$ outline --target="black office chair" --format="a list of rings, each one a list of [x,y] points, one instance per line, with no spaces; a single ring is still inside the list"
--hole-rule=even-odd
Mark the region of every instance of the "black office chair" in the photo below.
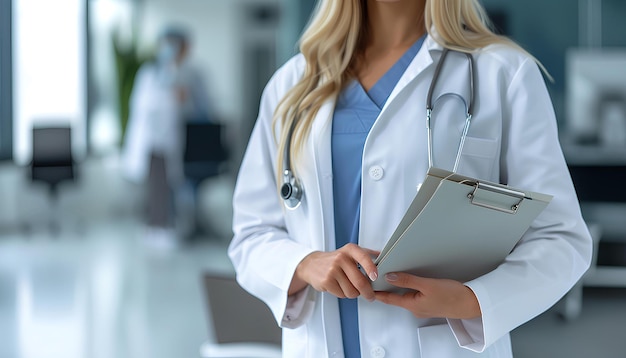
[[[50,196],[53,206],[58,199],[58,188],[61,183],[75,181],[75,174],[74,159],[72,154],[71,141],[71,128],[68,126],[56,126],[54,127],[34,127],[32,130],[32,159],[30,167],[31,180],[34,182],[41,182],[48,186]],[[53,228],[57,228],[57,223],[52,220],[51,224]],[[53,208],[51,213],[56,214],[56,210]]]
[[[203,122],[187,122],[185,132],[185,141],[184,156],[183,160],[185,177],[197,184],[203,180],[220,174],[224,163],[228,160],[228,154],[222,139],[223,133],[223,125],[207,121]]]
[[[186,196],[187,200],[182,200],[179,204],[180,213],[179,222],[183,224],[183,235],[189,237],[199,235],[202,231],[198,223],[198,189],[204,180],[220,175],[225,172],[225,165],[228,161],[229,155],[223,140],[224,125],[207,121],[191,121],[185,124],[185,144],[183,154],[183,170],[190,194]]]

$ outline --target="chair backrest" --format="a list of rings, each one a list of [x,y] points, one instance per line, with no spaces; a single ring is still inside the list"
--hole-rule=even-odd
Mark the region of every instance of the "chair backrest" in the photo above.
[[[32,150],[31,173],[31,180],[43,182],[50,185],[52,192],[56,193],[56,186],[61,182],[75,179],[75,174],[71,143],[71,128],[69,127],[35,127],[32,131]]]
[[[250,342],[275,344],[281,346],[281,331],[268,307],[261,301],[244,290],[239,286],[234,277],[214,274],[205,274],[203,277],[207,306],[210,313],[211,324],[214,330],[217,343],[231,343]]]
[[[579,199],[586,202],[603,202],[626,203],[626,191],[623,186],[626,181],[626,165],[574,165],[570,164],[569,168]]]
[[[73,162],[71,143],[71,128],[69,127],[34,127],[32,131],[32,162],[33,166],[71,166]]]
[[[222,162],[228,159],[227,150],[226,152],[222,138],[223,125],[210,122],[189,122],[186,124],[185,141],[184,162]]]

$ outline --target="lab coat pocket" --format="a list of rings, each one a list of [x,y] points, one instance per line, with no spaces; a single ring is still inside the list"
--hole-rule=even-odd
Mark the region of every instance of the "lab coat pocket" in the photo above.
[[[498,152],[498,141],[495,139],[491,139],[472,137],[467,136],[465,140],[461,158],[459,165],[458,172],[464,175],[487,178],[491,178],[495,163],[497,162]]]
[[[484,354],[480,354],[461,347],[459,345],[451,329],[448,324],[441,324],[437,325],[422,327],[418,328],[418,337],[420,346],[421,358],[461,358],[484,357],[488,355]]]

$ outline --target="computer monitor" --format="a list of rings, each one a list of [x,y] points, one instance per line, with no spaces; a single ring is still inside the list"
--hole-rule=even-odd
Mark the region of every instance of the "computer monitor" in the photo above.
[[[588,49],[576,48],[568,51],[566,55],[566,113],[564,133],[567,137],[577,144],[602,145],[609,145],[621,144],[626,147],[626,48],[614,48]]]

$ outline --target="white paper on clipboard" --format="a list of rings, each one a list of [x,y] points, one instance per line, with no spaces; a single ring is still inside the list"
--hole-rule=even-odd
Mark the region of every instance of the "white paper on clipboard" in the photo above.
[[[398,289],[385,281],[384,275],[389,272],[407,272],[424,277],[453,279],[463,282],[468,281],[489,272],[497,267],[511,251],[533,221],[552,199],[550,195],[514,189],[504,185],[492,183],[464,176],[438,168],[431,168],[417,194],[400,223],[374,262],[377,266],[379,278],[371,284],[376,291],[389,291]]]

